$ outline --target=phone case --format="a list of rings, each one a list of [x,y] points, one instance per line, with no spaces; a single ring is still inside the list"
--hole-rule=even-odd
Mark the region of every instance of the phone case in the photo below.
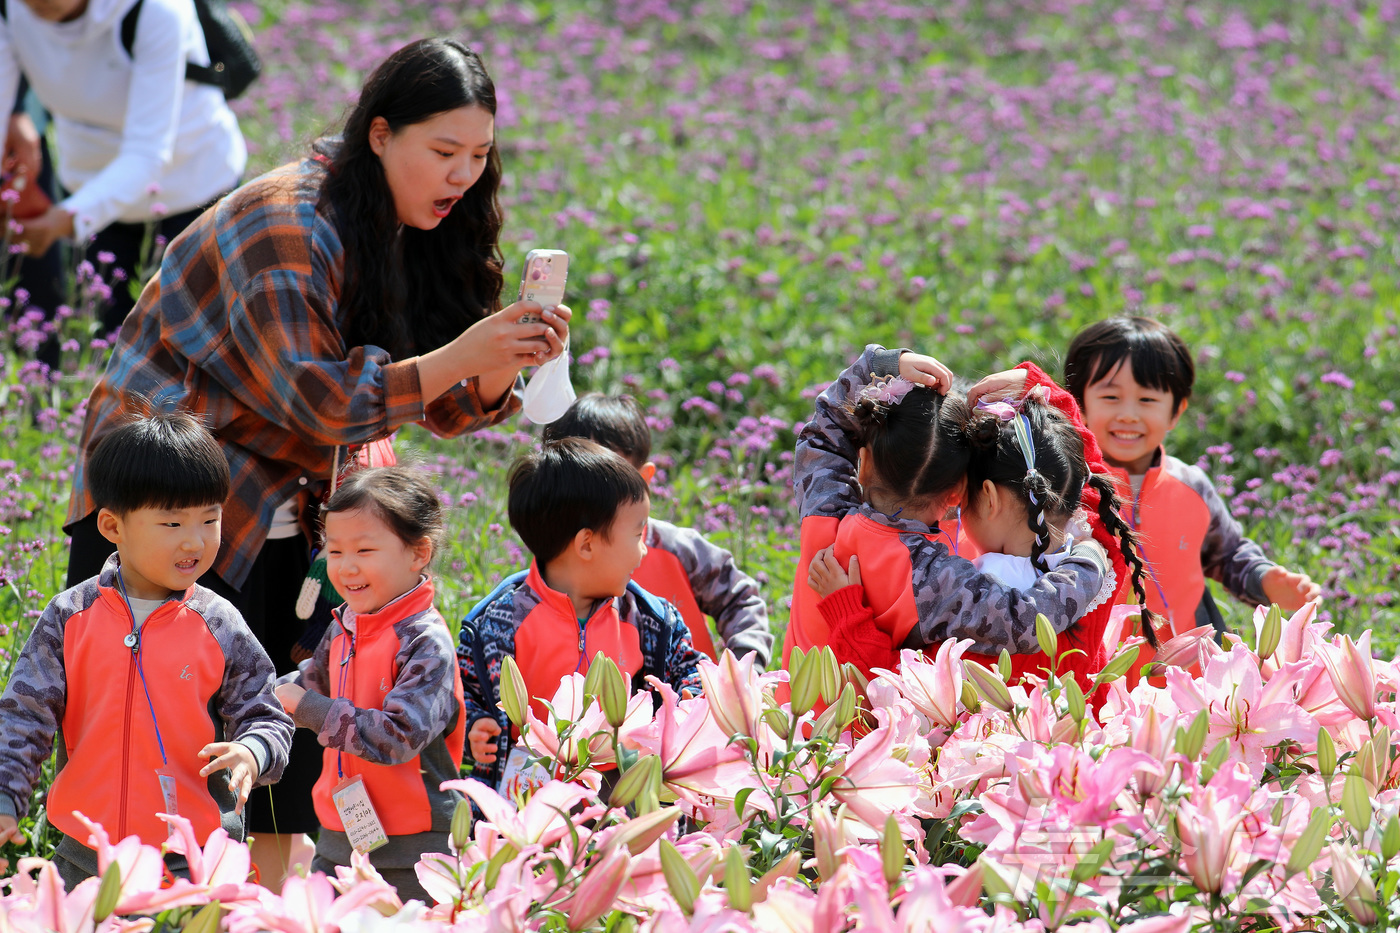
[[[567,252],[550,249],[534,249],[526,255],[518,299],[534,301],[547,308],[563,303],[569,260]],[[528,315],[520,321],[539,320],[535,315]]]

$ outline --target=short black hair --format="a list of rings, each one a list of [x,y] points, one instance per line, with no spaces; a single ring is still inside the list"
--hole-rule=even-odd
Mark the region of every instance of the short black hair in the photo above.
[[[593,391],[578,398],[563,416],[545,427],[542,436],[546,442],[575,436],[590,439],[618,453],[639,468],[649,459],[652,443],[651,432],[640,404],[632,395],[606,395]]]
[[[97,508],[124,515],[141,508],[181,509],[223,504],[229,495],[231,483],[227,460],[216,439],[194,414],[180,410],[135,412],[122,424],[99,441],[87,464],[88,487]]]
[[[1174,413],[1191,396],[1195,377],[1195,367],[1189,349],[1179,336],[1156,320],[1138,316],[1120,316],[1101,321],[1086,328],[1073,338],[1066,354],[1064,373],[1066,386],[1083,408],[1086,388],[1103,379],[1125,359],[1129,360],[1134,381],[1150,389],[1172,393]]]
[[[542,447],[523,456],[512,466],[509,477],[508,521],[541,566],[561,555],[580,530],[587,528],[607,537],[620,507],[647,498],[647,485],[637,468],[621,455],[593,441],[571,437],[542,443]]]

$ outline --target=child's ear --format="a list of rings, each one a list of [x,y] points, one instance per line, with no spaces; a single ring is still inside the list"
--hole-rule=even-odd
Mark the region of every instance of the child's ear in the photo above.
[[[571,544],[571,549],[576,557],[584,561],[591,561],[594,555],[594,541],[595,535],[592,529],[582,528],[576,534]]]
[[[871,464],[871,453],[869,447],[861,447],[858,452],[857,473],[857,482],[863,488],[869,488],[873,480]]]
[[[984,480],[979,492],[979,510],[986,519],[992,519],[998,516],[1006,506],[1004,490],[988,479]]]
[[[645,482],[650,485],[656,473],[657,468],[655,462],[648,461],[638,468]]]
[[[415,573],[422,574],[431,562],[433,554],[432,540],[426,536],[411,547],[413,557],[412,566]]]
[[[1179,404],[1168,426],[1167,430],[1172,430],[1176,428],[1182,416],[1189,406],[1189,399],[1182,399]]]
[[[99,510],[97,518],[98,531],[111,543],[118,546],[121,542],[122,532],[122,518],[109,509],[105,507]]]

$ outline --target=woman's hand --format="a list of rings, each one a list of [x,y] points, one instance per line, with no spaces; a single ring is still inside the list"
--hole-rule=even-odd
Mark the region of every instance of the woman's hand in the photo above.
[[[547,310],[535,302],[520,301],[482,319],[445,346],[420,356],[418,360],[420,386],[425,406],[457,383],[474,377],[478,378],[480,399],[488,408],[494,407],[511,387],[521,368],[542,364],[558,357],[563,351],[568,335],[572,311],[563,304]]]
[[[16,237],[17,242],[27,244],[29,256],[36,258],[44,256],[58,239],[71,239],[74,235],[74,219],[72,214],[55,204],[41,215],[21,222],[22,230]]]

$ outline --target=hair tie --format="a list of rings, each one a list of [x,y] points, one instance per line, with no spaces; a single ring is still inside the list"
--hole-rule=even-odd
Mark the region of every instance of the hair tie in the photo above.
[[[1003,423],[1010,421],[1017,416],[1022,402],[1014,402],[1007,400],[989,402],[984,399],[980,399],[975,406],[976,410],[992,415],[999,421]]]
[[[859,395],[861,399],[887,406],[898,405],[903,399],[915,386],[913,382],[900,376],[886,377],[877,376],[868,384],[861,389]]]

